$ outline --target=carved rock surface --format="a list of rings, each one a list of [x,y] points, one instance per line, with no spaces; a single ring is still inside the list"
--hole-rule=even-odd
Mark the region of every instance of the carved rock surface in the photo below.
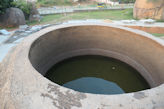
[[[156,1],[150,0],[136,0],[136,2],[133,10],[133,14],[134,18],[142,19],[145,18],[150,18],[160,20],[164,20],[164,0],[154,0]]]

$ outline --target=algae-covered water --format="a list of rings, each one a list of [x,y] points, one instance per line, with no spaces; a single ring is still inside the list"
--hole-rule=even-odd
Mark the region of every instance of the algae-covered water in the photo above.
[[[78,56],[76,57],[70,58],[63,61],[55,65],[46,73],[45,77],[56,83],[65,87],[73,89],[77,91],[82,92],[100,94],[118,94],[125,93],[134,92],[150,88],[149,84],[146,81],[136,70],[127,64],[118,60],[111,58],[100,56]]]

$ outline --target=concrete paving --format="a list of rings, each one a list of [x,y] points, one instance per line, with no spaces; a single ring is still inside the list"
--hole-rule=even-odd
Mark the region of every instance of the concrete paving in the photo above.
[[[6,55],[11,49],[13,47],[20,43],[24,38],[31,34],[40,30],[49,26],[52,26],[49,24],[45,25],[40,25],[34,26],[27,30],[23,30],[23,31],[20,29],[18,29],[14,31],[12,31],[10,35],[0,35],[0,61],[1,63],[3,59]],[[164,27],[164,23],[157,23],[159,22],[152,24],[150,24],[144,23],[140,21],[131,20],[127,21],[128,20],[117,21],[113,21],[105,19],[103,20],[90,19],[86,20],[72,20],[65,22],[61,23],[64,24],[68,24],[85,23],[100,23],[104,22],[107,23],[111,23],[115,25],[130,26],[137,26],[154,27]],[[160,39],[164,39],[163,37]],[[130,23],[125,23],[128,22]]]
[[[28,28],[29,29],[23,28],[25,29],[20,28],[16,30],[9,32],[11,34],[5,35],[0,35],[0,63],[1,63],[3,59],[10,50],[18,44],[26,37],[27,37],[31,34],[40,30],[51,25],[48,24],[46,25],[38,25]]]
[[[3,59],[9,51],[10,51],[12,47],[16,46],[16,44],[2,44],[4,45],[0,45],[0,61],[1,63]]]

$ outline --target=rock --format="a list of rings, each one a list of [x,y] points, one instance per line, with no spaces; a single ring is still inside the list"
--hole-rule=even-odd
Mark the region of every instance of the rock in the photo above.
[[[32,3],[31,13],[30,11],[29,21],[32,21],[30,22],[35,21],[40,21],[41,18],[39,13],[35,5],[33,4]]]
[[[9,35],[11,33],[7,31],[8,30],[3,29],[1,31],[0,29],[0,34],[5,35]]]
[[[143,19],[148,18],[160,20],[164,20],[164,0],[154,0],[156,1],[150,0],[136,0],[133,11],[133,14],[134,18]]]
[[[24,32],[28,33],[32,33],[32,31],[28,30]]]
[[[19,34],[21,35],[19,36],[25,36],[30,35],[28,33],[24,32],[23,32]]]
[[[126,24],[135,24],[136,22],[136,20],[122,20],[120,21]]]
[[[20,24],[19,29],[24,29],[24,30],[30,27],[27,25],[21,25]]]
[[[34,26],[29,30],[35,32],[40,30],[41,28],[42,30],[42,26],[38,25]]]
[[[19,36],[13,36],[13,38],[17,38]]]
[[[10,8],[6,9],[6,10],[5,14],[1,15],[0,18],[0,25],[4,26],[5,27],[15,27],[20,25],[24,25],[25,23],[25,17],[23,13],[20,9],[16,8]]]
[[[141,19],[139,22],[147,24],[154,24],[156,21],[152,19]]]
[[[18,33],[23,32],[25,32],[28,28],[29,30],[29,26],[27,25],[20,25],[18,30],[17,31]]]
[[[41,26],[43,27],[41,28],[45,28],[51,26],[50,24],[46,24]]]

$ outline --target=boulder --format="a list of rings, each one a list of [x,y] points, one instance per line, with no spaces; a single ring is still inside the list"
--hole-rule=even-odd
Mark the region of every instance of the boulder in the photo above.
[[[25,23],[25,17],[22,11],[23,10],[21,10],[17,8],[10,8],[6,9],[6,10],[5,14],[1,15],[0,18],[0,25],[1,25],[5,27],[15,27],[20,25],[24,25]]]
[[[154,0],[156,1],[152,0],[136,0],[133,11],[133,14],[134,18],[142,19],[144,18],[148,18],[160,20],[164,20],[164,0]]]

